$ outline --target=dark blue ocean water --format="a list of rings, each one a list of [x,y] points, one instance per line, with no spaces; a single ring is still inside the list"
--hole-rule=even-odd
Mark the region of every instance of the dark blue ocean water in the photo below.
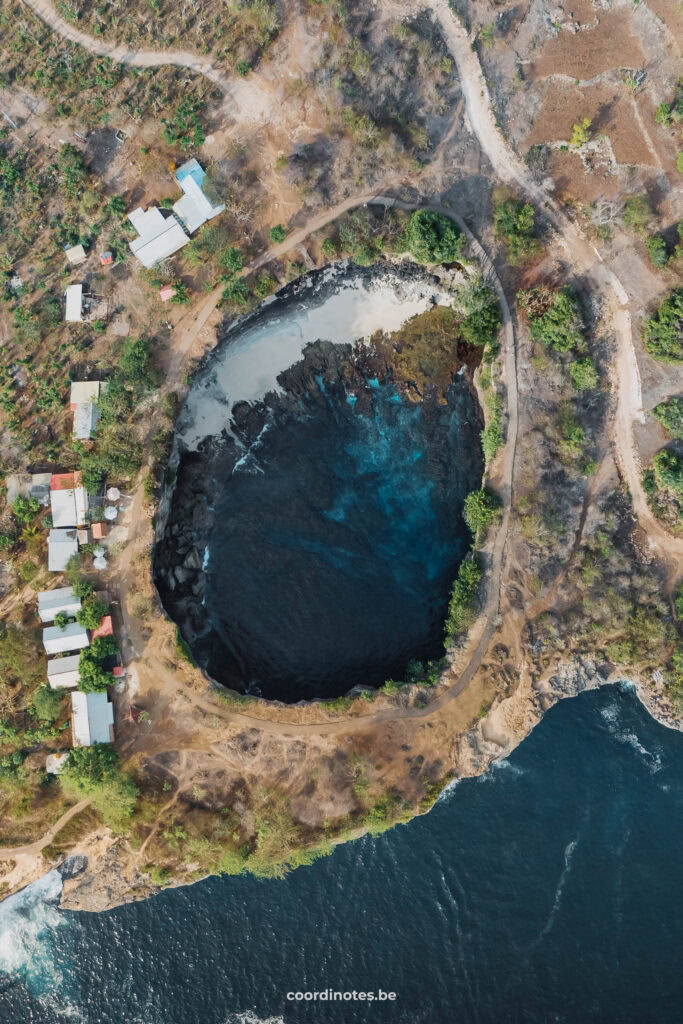
[[[0,914],[0,963],[13,968],[0,993],[0,1022],[52,1024],[66,1020],[94,1024],[229,1024],[260,1021],[327,1024],[518,1024],[676,1024],[683,1019],[681,848],[683,736],[660,727],[644,711],[628,687],[611,687],[558,704],[517,751],[481,778],[463,781],[450,790],[428,815],[377,838],[366,838],[338,849],[332,856],[277,882],[237,878],[213,879],[101,915],[62,914],[40,902],[26,913]],[[396,991],[394,1003],[303,1005],[286,1001],[287,991],[327,989]]]
[[[466,494],[479,486],[483,469],[476,402],[464,378],[457,378],[449,390],[448,404],[426,406],[402,399],[391,382],[369,379],[362,403],[339,382],[319,379],[294,410],[278,411],[276,424],[269,423],[233,473],[225,479],[208,545],[205,604],[206,623],[213,631],[193,647],[200,663],[219,681],[268,697],[291,701],[344,694],[356,684],[381,685],[389,678],[403,679],[410,659],[426,660],[443,656],[443,625],[451,583],[472,538],[460,515]]]

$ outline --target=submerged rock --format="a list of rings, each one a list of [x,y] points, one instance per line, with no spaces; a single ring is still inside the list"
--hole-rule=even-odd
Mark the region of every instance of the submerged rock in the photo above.
[[[198,376],[179,420],[175,449],[175,483],[162,505],[154,571],[164,606],[179,625],[197,661],[213,678],[236,689],[286,701],[341,695],[357,685],[372,686],[403,674],[410,659],[439,657],[442,652],[442,627],[451,581],[470,540],[460,514],[466,493],[479,486],[483,467],[479,435],[483,423],[467,372],[456,373],[446,391],[430,386],[417,396],[412,381],[395,378],[391,338],[377,336],[371,345],[314,340],[295,363],[277,375],[277,388],[248,403],[231,391],[220,404],[217,389],[221,380],[229,381],[230,351],[245,352],[242,335],[229,335]],[[434,283],[413,266],[404,274],[429,308]],[[288,316],[300,317],[299,303],[280,302],[275,311],[280,332]],[[197,426],[212,419],[214,433],[197,441]],[[210,417],[203,412],[202,397],[211,405]],[[407,288],[402,270],[394,284]]]

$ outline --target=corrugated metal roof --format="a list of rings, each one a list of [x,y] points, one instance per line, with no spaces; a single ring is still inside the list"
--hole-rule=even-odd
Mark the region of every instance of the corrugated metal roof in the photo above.
[[[61,688],[67,688],[77,686],[80,680],[79,673],[79,655],[69,655],[71,656],[53,658],[48,661],[47,673],[49,686],[54,689]]]
[[[174,215],[164,219],[158,207],[145,211],[139,208],[129,214],[129,219],[138,232],[140,237],[130,242],[128,246],[145,267],[150,267],[173,254],[189,242],[189,237]]]
[[[72,488],[62,489],[54,489],[50,491],[50,499],[52,518],[54,527],[59,528],[75,527],[85,523],[88,504],[87,492],[81,485]]]
[[[207,221],[221,213],[225,208],[224,204],[215,207],[204,193],[200,182],[198,182],[193,174],[188,174],[183,180],[179,180],[179,184],[186,194],[174,204],[173,209],[184,224],[187,230],[191,234]],[[204,176],[202,171],[202,181]]]
[[[93,402],[97,401],[100,395],[101,386],[101,382],[97,381],[73,381],[70,387],[70,404],[74,405],[78,403]]]
[[[73,437],[79,440],[89,440],[94,436],[99,416],[98,407],[91,402],[77,402],[74,409],[73,428]]]
[[[66,302],[65,317],[65,322],[82,322],[82,300],[83,284],[74,284],[67,287],[65,293]]]
[[[48,538],[48,571],[58,572],[63,571],[66,567],[70,558],[78,552],[78,544],[75,530],[59,529],[51,529]]]
[[[94,743],[110,743],[113,738],[113,727],[114,717],[112,704],[108,701],[106,693],[84,693],[77,691],[71,694],[72,712],[72,729],[74,746],[88,746]]]
[[[38,613],[42,622],[51,622],[59,612],[65,612],[70,615],[74,615],[81,609],[81,599],[75,596],[72,587],[64,587],[38,593]]]
[[[65,254],[69,262],[74,265],[77,265],[85,261],[87,257],[85,250],[82,244],[77,245],[65,250]]]
[[[43,631],[43,643],[45,650],[48,655],[64,653],[78,650],[89,646],[89,641],[87,629],[78,623],[70,623],[63,630],[56,626],[46,627]]]

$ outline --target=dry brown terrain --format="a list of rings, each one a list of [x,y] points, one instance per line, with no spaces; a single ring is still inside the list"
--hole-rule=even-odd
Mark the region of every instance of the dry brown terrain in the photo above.
[[[654,126],[649,112],[672,89],[672,29],[650,18],[647,4],[604,10],[586,0],[564,6],[563,22],[579,23],[579,30],[549,28],[534,0],[493,35],[492,45],[472,50],[472,36],[441,1],[431,5],[431,16],[453,63],[453,106],[441,122],[434,96],[426,130],[435,132],[419,170],[402,140],[384,135],[374,156],[356,160],[357,143],[332,131],[322,83],[304,94],[272,63],[255,77],[250,94],[226,103],[200,155],[225,162],[235,184],[246,170],[255,176],[231,225],[257,267],[273,264],[281,274],[285,256],[335,216],[382,191],[414,201],[415,190],[467,222],[496,256],[504,313],[520,285],[570,282],[581,296],[589,348],[601,370],[601,388],[579,408],[594,472],[588,476],[563,448],[557,423],[574,397],[560,366],[531,340],[524,317],[504,317],[504,344],[495,372],[506,393],[507,444],[490,467],[488,481],[504,500],[504,522],[487,537],[481,553],[489,575],[483,612],[435,690],[420,694],[418,686],[337,708],[316,704],[294,706],[225,700],[179,656],[171,625],[161,619],[149,575],[152,518],[139,485],[127,515],[128,541],[110,577],[117,587],[128,679],[116,697],[117,743],[146,797],[127,843],[83,817],[83,828],[47,851],[57,858],[67,849],[87,847],[91,862],[87,874],[66,884],[64,905],[97,909],[151,892],[149,865],[166,866],[169,880],[188,881],[213,868],[217,857],[202,842],[221,846],[217,811],[224,811],[228,828],[246,839],[262,817],[288,823],[291,846],[349,839],[387,796],[397,800],[395,818],[426,809],[446,779],[479,773],[518,744],[554,701],[625,673],[604,657],[605,645],[619,642],[638,607],[662,604],[664,618],[680,572],[683,547],[653,516],[642,492],[640,471],[661,438],[644,412],[682,386],[680,370],[656,364],[643,350],[636,333],[644,309],[670,286],[670,278],[647,269],[641,244],[617,224],[604,246],[577,217],[576,204],[656,188],[659,223],[673,220],[678,180],[674,178],[675,138]],[[534,268],[515,272],[487,224],[491,189],[501,181],[548,217],[544,259]],[[159,331],[166,391],[180,391],[191,360],[215,343],[219,288],[182,310],[163,311],[168,326]],[[133,155],[150,128],[140,125],[117,158],[116,184],[131,197],[137,180],[145,201],[161,198],[170,175]],[[550,154],[543,184],[522,159],[531,145],[565,142],[575,120],[586,115],[611,148]],[[664,721],[677,719],[656,672],[668,652],[664,638],[627,667],[646,702]],[[326,181],[290,160],[284,173],[275,160],[328,131],[336,146],[315,152],[327,169]],[[7,856],[5,881],[12,889],[41,871],[40,839]],[[416,10],[407,4],[382,3],[363,42],[368,45]],[[509,13],[511,6],[480,4],[463,11],[475,29]],[[296,71],[315,80],[311,25],[296,21],[308,48]],[[624,66],[635,69],[649,61],[647,80],[634,97],[622,83]],[[280,221],[295,229],[284,244],[268,248],[267,227]],[[323,13],[316,29],[334,51],[333,22]],[[237,170],[232,162],[235,147],[244,145],[249,155]],[[255,127],[248,100],[265,96]],[[598,564],[607,596],[592,589]],[[30,0],[55,25],[49,3]],[[131,704],[146,713],[136,724],[128,713]],[[184,854],[173,830],[190,836]],[[74,810],[64,825],[74,830],[80,817]],[[501,135],[495,113],[508,125]],[[560,204],[572,199],[572,216]],[[514,82],[518,63],[525,78]]]

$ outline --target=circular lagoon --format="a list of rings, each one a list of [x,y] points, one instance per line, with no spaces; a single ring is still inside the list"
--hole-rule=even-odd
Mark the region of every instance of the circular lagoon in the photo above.
[[[344,694],[356,685],[380,686],[387,678],[403,678],[409,661],[433,659],[443,654],[442,631],[450,585],[470,541],[461,513],[465,495],[480,484],[483,466],[479,437],[482,421],[454,319],[449,328],[449,290],[439,280],[410,264],[357,268],[343,264],[300,280],[224,336],[197,373],[177,423],[173,459],[175,474],[161,505],[154,574],[166,609],[176,621],[198,664],[213,678],[240,691],[289,702]]]

